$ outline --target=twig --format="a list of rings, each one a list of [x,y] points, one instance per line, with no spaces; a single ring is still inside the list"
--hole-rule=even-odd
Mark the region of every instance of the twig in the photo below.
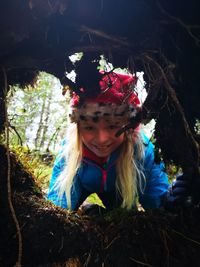
[[[62,235],[61,241],[61,245],[58,251],[60,253],[63,248],[64,241],[64,237]]]
[[[185,239],[194,243],[198,245],[200,245],[200,242],[197,241],[192,239],[189,237],[188,237],[181,233],[173,229],[172,230],[173,232],[179,235]]]
[[[108,249],[115,241],[115,240],[119,239],[120,236],[116,236],[104,249]]]
[[[91,251],[90,251],[86,260],[84,264],[83,263],[83,267],[87,267],[89,262],[91,258]]]
[[[7,108],[7,102],[6,98],[8,85],[7,81],[7,77],[6,72],[4,67],[0,67],[2,68],[2,70],[4,78],[4,89],[5,109],[5,127],[6,147],[6,152],[8,168],[7,173],[7,186],[8,198],[8,202],[12,217],[14,222],[16,226],[17,233],[18,239],[18,256],[17,261],[15,266],[18,267],[22,266],[21,265],[22,253],[22,237],[20,228],[19,224],[12,202],[11,183],[11,162],[10,158],[9,139],[9,126]]]
[[[120,45],[121,45],[129,47],[131,46],[129,42],[125,41],[114,36],[109,35],[106,33],[96,29],[93,29],[84,25],[82,25],[80,29],[80,31],[86,32],[97,36],[101,37],[110,41],[112,41]]]
[[[23,142],[21,137],[17,130],[15,129],[17,128],[9,123],[9,127],[12,129],[13,129],[17,136],[20,142],[20,146],[23,146]]]
[[[163,241],[167,256],[167,266],[169,266],[169,257],[170,253],[169,248],[167,242],[167,236],[169,238],[167,234],[164,230],[161,230],[161,233],[163,237]]]
[[[157,3],[162,13],[166,15],[167,17],[176,22],[180,25],[182,26],[195,42],[197,46],[200,46],[200,39],[195,36],[192,32],[192,29],[200,29],[200,25],[188,25],[183,22],[180,18],[173,16],[166,11],[161,5],[158,1]]]
[[[144,266],[153,267],[153,265],[146,263],[143,262],[135,259],[131,257],[130,258],[131,260],[139,264]]]
[[[153,58],[148,55],[145,55],[145,56],[147,60],[152,62],[157,68],[160,73],[164,85],[166,90],[167,90],[169,95],[176,106],[177,109],[181,116],[183,123],[184,128],[186,135],[190,137],[190,141],[193,149],[194,149],[196,157],[195,160],[194,165],[192,166],[197,173],[199,173],[199,167],[198,169],[200,159],[199,150],[199,146],[195,139],[194,138],[191,131],[186,119],[182,108],[176,95],[174,90],[170,84],[164,72],[164,71],[158,62],[156,62]]]

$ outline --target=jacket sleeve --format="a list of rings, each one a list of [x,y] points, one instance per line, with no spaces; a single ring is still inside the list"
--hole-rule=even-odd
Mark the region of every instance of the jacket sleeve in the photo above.
[[[64,194],[61,198],[59,195],[59,190],[56,186],[57,179],[64,168],[65,160],[58,155],[54,163],[53,170],[52,169],[52,174],[49,186],[47,197],[47,199],[54,203],[54,204],[63,208],[67,208],[67,204],[65,195]]]
[[[162,206],[163,206],[163,200],[165,195],[168,190],[169,184],[168,177],[165,171],[165,167],[163,162],[162,161],[159,163],[155,163],[154,158],[154,146],[149,139],[145,136],[143,136],[144,142],[146,146],[145,153],[144,166],[143,164],[144,170],[144,174],[146,178],[145,188],[144,189],[143,193],[140,194],[140,202],[144,208],[145,209],[158,208]]]
[[[59,188],[58,188],[56,183],[58,178],[60,174],[63,170],[65,165],[65,160],[59,154],[56,159],[54,163],[53,169],[47,196],[47,199],[54,203],[57,206],[59,206],[63,208],[68,208],[67,201],[65,193],[61,196],[59,196]],[[79,206],[80,199],[82,188],[80,182],[79,175],[78,172],[74,178],[74,180],[71,191],[71,210],[77,210]]]

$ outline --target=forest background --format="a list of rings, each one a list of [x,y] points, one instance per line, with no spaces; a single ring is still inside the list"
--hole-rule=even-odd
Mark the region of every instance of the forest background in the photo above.
[[[36,181],[45,193],[47,192],[52,170],[54,160],[60,148],[60,145],[65,136],[66,129],[69,122],[68,117],[69,98],[68,94],[63,95],[63,89],[59,80],[54,76],[44,72],[40,72],[34,85],[28,85],[25,89],[21,88],[17,85],[11,87],[8,96],[8,112],[10,128],[10,148],[16,153],[18,157],[34,176]],[[146,96],[145,83],[143,79],[143,73],[139,73],[138,76],[137,92],[141,102],[144,102]],[[148,137],[154,141],[153,130],[154,132],[155,121],[151,121],[148,125],[143,126],[143,129]],[[167,166],[167,171],[171,181],[179,170],[179,168],[172,163]],[[199,128],[197,122],[197,132]]]
[[[11,87],[8,96],[8,115],[10,130],[10,136],[9,141],[11,149],[16,153],[19,158],[33,174],[40,186],[45,192],[47,189],[52,169],[53,161],[59,149],[61,141],[64,137],[68,122],[67,113],[69,101],[67,97],[62,95],[62,87],[59,80],[54,76],[44,72],[40,72],[34,85],[30,85],[25,88],[21,88],[17,85]]]
[[[66,129],[69,122],[68,116],[69,98],[69,94],[63,94],[63,88],[59,80],[54,76],[45,72],[40,72],[36,79],[34,85],[29,85],[25,88],[20,88],[20,85],[11,86],[8,97],[8,115],[10,130],[10,139],[9,137],[10,148],[16,153],[18,157],[34,176],[36,181],[45,193],[47,192],[52,170],[54,160],[60,148],[60,145],[65,136]],[[137,73],[138,81],[136,91],[141,102],[143,103],[147,95],[143,78],[143,73]],[[151,121],[148,125],[144,126],[143,129],[149,138],[153,136],[155,121]],[[125,70],[118,69],[118,71],[124,72]]]

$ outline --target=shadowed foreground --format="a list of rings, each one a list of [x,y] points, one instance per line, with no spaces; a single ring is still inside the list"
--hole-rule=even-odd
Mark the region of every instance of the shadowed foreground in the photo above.
[[[22,240],[22,266],[163,266],[200,266],[199,260],[200,246],[200,229],[199,220],[200,218],[198,206],[187,210],[178,210],[176,214],[167,213],[161,210],[155,210],[147,212],[126,212],[117,210],[102,216],[91,217],[65,211],[55,207],[45,200],[30,174],[24,170],[22,165],[16,160],[14,155],[11,154],[11,171],[12,199],[21,230]],[[19,251],[18,246],[18,237],[15,225],[12,218],[10,209],[8,205],[7,184],[7,160],[5,147],[0,146],[0,165],[2,166],[0,176],[0,197],[1,209],[0,232],[1,245],[0,250],[0,266],[14,266],[17,260]]]

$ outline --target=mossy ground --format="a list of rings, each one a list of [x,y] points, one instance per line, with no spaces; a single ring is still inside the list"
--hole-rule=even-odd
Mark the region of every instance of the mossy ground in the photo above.
[[[132,266],[200,266],[199,260],[200,246],[200,216],[199,207],[192,207],[189,209],[179,210],[175,213],[170,213],[163,210],[154,210],[145,212],[125,211],[120,209],[107,213],[90,216],[83,214],[67,211],[57,207],[46,201],[42,193],[35,183],[33,178],[13,156],[12,154],[11,159],[11,170],[12,200],[19,223],[22,236],[22,266],[36,266],[40,267],[59,266],[109,266],[118,267],[125,266],[127,267]],[[12,218],[10,209],[8,205],[7,180],[6,152],[4,148],[0,146],[0,163],[2,167],[0,171],[1,177],[0,195],[1,209],[0,232],[1,241],[0,250],[0,266],[14,266],[18,255],[18,238],[15,224]]]

